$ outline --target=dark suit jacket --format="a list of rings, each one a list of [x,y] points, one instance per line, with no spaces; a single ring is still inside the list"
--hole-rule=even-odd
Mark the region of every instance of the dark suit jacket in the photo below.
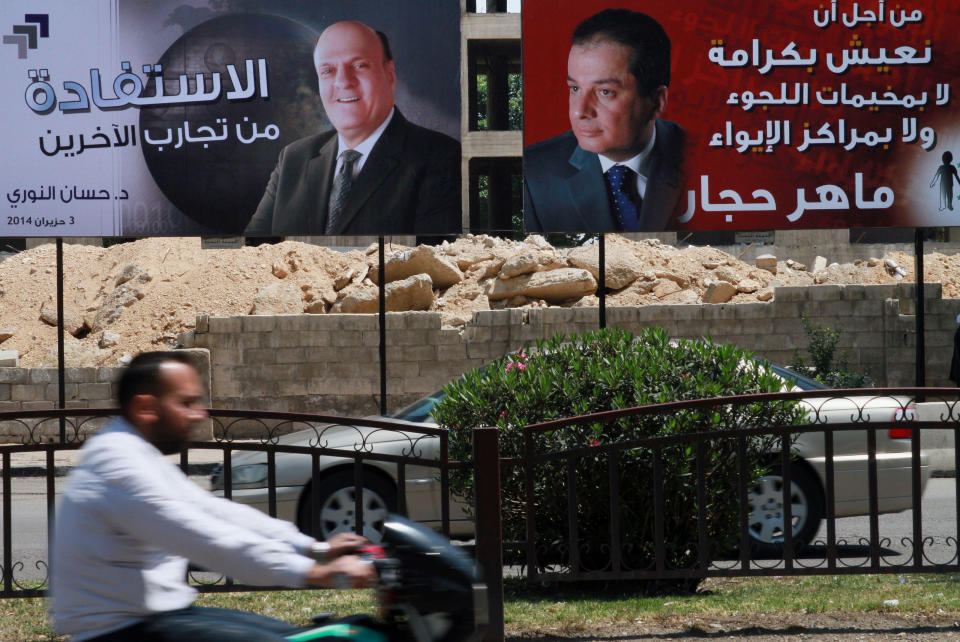
[[[607,189],[597,154],[580,149],[572,131],[527,147],[524,154],[525,191],[524,196],[525,231],[530,232],[616,232],[618,227],[611,209]],[[668,227],[684,189],[683,164],[685,133],[677,124],[659,118],[656,123],[656,138],[652,152],[646,191],[639,214],[641,230],[658,231]]]
[[[342,235],[371,234],[436,234],[459,233],[461,228],[460,144],[449,136],[409,123],[397,108],[391,121],[371,151],[353,184],[343,213],[333,234]],[[243,234],[251,236],[324,235],[337,151],[336,131],[332,130],[293,142],[282,150],[260,203]]]

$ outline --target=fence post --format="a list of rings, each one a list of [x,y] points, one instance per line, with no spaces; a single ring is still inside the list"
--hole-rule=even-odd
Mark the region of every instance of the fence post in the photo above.
[[[484,641],[504,641],[504,618],[502,532],[501,511],[501,485],[498,434],[498,428],[474,428],[473,433],[473,449],[475,482],[476,556],[483,573],[483,579],[487,588],[489,608],[488,628]]]

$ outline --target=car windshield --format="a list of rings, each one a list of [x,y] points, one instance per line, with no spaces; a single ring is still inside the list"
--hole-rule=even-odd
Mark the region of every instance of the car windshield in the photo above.
[[[422,398],[407,406],[390,414],[391,418],[399,419],[412,422],[432,422],[431,413],[436,404],[445,396],[443,390],[439,390],[426,397]]]
[[[804,391],[823,390],[830,389],[827,385],[797,373],[785,367],[773,364],[766,363],[765,366],[771,369],[778,376]]]

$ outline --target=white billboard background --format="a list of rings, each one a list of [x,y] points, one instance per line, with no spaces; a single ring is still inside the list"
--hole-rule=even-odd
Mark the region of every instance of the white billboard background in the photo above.
[[[281,149],[292,141],[330,128],[319,99],[310,53],[318,32],[336,20],[358,19],[389,34],[398,63],[397,105],[416,123],[459,136],[459,32],[445,27],[458,24],[459,8],[452,2],[428,12],[429,0],[412,0],[401,5],[379,1],[329,0],[325,2],[204,0],[41,0],[28,4],[13,1],[0,4],[0,80],[5,91],[0,95],[2,148],[0,155],[0,188],[6,207],[0,222],[0,237],[64,236],[231,235],[240,233],[255,209]],[[195,101],[200,75],[210,99]],[[131,96],[128,104],[112,105],[118,90]],[[36,16],[48,19],[49,35],[41,36]],[[161,100],[152,100],[157,77],[163,85]],[[49,110],[40,109],[51,91],[56,101]],[[86,109],[76,109],[80,94],[90,103]],[[158,75],[150,66],[162,62],[166,66]],[[212,91],[219,74],[220,92]]]
[[[64,90],[63,82],[76,82],[89,89],[91,64],[108,74],[116,68],[118,46],[111,25],[117,21],[116,4],[107,0],[96,0],[80,3],[66,1],[31,4],[29,13],[47,14],[51,19],[49,37],[38,37],[36,49],[26,49],[26,58],[19,58],[19,45],[6,40],[1,48],[0,81],[6,90],[0,129],[7,152],[0,155],[0,187],[8,207],[0,219],[0,236],[46,236],[119,234],[120,209],[129,204],[120,202],[123,188],[136,203],[136,186],[122,184],[122,164],[136,161],[138,157],[129,148],[112,146],[79,151],[79,139],[101,132],[113,139],[114,123],[122,137],[139,118],[135,110],[104,112],[92,106],[87,112],[65,112],[60,109],[62,102],[71,102],[76,96]],[[12,26],[25,24],[24,3],[3,3],[0,16],[4,37],[12,32]],[[50,112],[41,116],[28,106],[28,94],[41,101],[48,87],[56,93],[57,103]],[[46,76],[46,87],[30,79],[30,73]],[[92,190],[96,198],[88,198]]]

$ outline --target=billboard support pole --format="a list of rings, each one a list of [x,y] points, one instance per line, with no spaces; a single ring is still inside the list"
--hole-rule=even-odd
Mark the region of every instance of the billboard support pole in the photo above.
[[[378,297],[379,353],[380,375],[380,415],[387,415],[387,380],[385,302],[385,253],[384,236],[380,235],[378,239],[378,284],[379,290]]]
[[[915,307],[916,357],[915,374],[916,372],[915,386],[920,387],[925,387],[925,343],[924,328],[925,324],[924,305],[923,243],[923,228],[915,228]]]
[[[599,301],[598,305],[599,313],[599,329],[606,329],[606,297],[605,274],[605,234],[600,233],[598,243],[598,295]]]
[[[57,327],[58,363],[58,409],[65,409],[65,348],[64,323],[63,280],[64,276],[63,263],[63,239],[59,237],[56,240],[56,271]],[[59,416],[59,438],[61,444],[66,443],[65,416]]]

